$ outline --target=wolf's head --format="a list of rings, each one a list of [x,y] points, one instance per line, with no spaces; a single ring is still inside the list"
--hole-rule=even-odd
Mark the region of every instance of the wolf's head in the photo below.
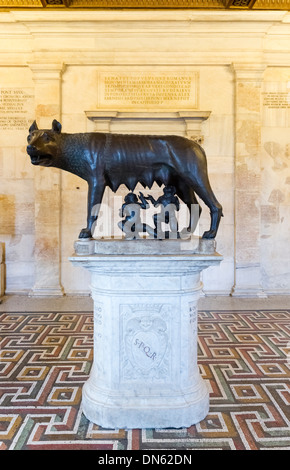
[[[51,130],[44,129],[40,130],[37,125],[35,120],[29,129],[29,134],[27,138],[28,145],[27,146],[27,152],[31,159],[31,163],[35,165],[48,166],[57,166],[55,161],[57,154],[59,135],[60,135],[62,126],[57,120],[53,120]]]

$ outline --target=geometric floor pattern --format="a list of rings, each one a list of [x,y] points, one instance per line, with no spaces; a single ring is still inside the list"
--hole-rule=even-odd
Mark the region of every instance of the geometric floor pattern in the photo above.
[[[62,312],[0,313],[0,450],[7,450],[152,450],[290,450],[290,310],[199,311],[199,329],[198,360],[201,373],[210,390],[210,412],[202,422],[189,428],[175,429],[158,429],[108,430],[89,422],[81,412],[81,393],[83,384],[88,378],[92,364],[93,346],[93,312]]]

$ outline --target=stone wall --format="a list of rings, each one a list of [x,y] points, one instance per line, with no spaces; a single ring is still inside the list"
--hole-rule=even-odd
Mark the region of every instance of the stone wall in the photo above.
[[[142,11],[82,11],[78,12],[28,11],[0,12],[0,242],[5,242],[6,293],[27,293],[36,296],[88,293],[89,274],[71,266],[67,259],[73,252],[73,243],[85,222],[87,184],[76,176],[53,169],[33,167],[25,151],[27,130],[36,117],[39,127],[50,127],[53,119],[61,120],[64,132],[105,131],[110,132],[177,134],[199,139],[207,153],[209,174],[213,190],[225,209],[217,239],[217,246],[224,259],[220,266],[209,269],[203,273],[204,293],[261,297],[274,294],[290,294],[289,226],[290,204],[289,136],[290,100],[289,13],[281,11],[262,12]],[[200,232],[208,228],[209,220],[208,210],[203,204]],[[111,195],[107,192],[105,201],[110,201]]]
[[[0,243],[0,304],[1,302],[1,298],[3,297],[5,290],[5,276],[4,257],[4,243]]]

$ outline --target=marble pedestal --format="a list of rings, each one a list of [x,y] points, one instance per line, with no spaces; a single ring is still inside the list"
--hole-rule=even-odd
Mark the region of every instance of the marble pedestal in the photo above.
[[[219,264],[222,257],[215,252],[213,242],[199,240],[185,244],[178,240],[91,241],[79,241],[75,243],[76,254],[70,260],[76,266],[81,266],[91,271],[91,290],[94,303],[94,361],[89,380],[84,384],[82,400],[83,412],[89,420],[105,428],[174,428],[187,427],[204,419],[209,409],[209,395],[206,385],[199,373],[197,362],[197,305],[201,290],[200,273],[207,267]],[[86,245],[91,254],[83,255]]]

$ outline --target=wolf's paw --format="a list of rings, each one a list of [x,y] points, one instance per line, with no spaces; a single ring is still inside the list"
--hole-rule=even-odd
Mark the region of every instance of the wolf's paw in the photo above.
[[[86,228],[82,229],[79,235],[79,239],[83,239],[92,238],[91,230]]]
[[[204,233],[202,237],[204,239],[214,239],[216,235],[217,231],[215,230],[211,230],[204,232]]]

